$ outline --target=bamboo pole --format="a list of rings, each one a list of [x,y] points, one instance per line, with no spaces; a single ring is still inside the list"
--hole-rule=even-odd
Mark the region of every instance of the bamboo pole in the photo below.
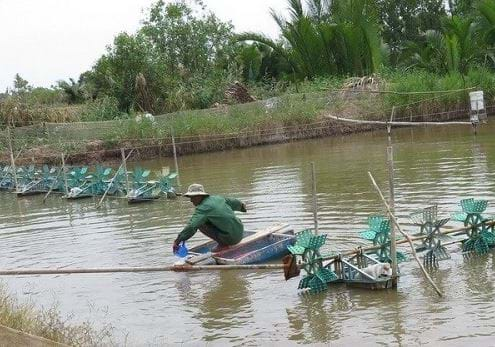
[[[421,262],[418,257],[413,243],[409,234],[403,232],[395,216],[392,212],[374,178],[370,172],[367,172],[375,188],[379,194],[382,201],[386,208],[390,217],[400,233],[405,237],[410,246],[413,256],[417,262],[425,277],[429,282],[441,298],[443,295],[439,288],[438,288],[429,275]]]
[[[330,260],[334,260],[340,257],[344,257],[356,254],[360,252],[368,252],[378,250],[382,246],[370,246],[366,247],[359,247],[355,249],[351,250],[347,250],[337,255],[328,256],[321,259],[325,261]],[[440,235],[446,235],[464,232],[468,231],[474,227],[480,227],[483,223],[479,223],[478,225],[472,226],[456,228],[440,231]],[[414,237],[410,237],[410,241],[416,241],[425,239],[428,236],[424,235],[419,235]],[[396,242],[397,245],[401,245],[409,242],[409,239],[403,239],[405,240],[400,240]],[[495,221],[492,221],[484,224],[488,226],[495,226]],[[457,243],[458,241],[454,242]]]
[[[58,180],[63,170],[59,170],[59,171],[54,181],[49,190],[45,195],[43,198],[42,202],[45,203],[46,201],[46,200],[53,190],[58,182]]]
[[[392,141],[391,132],[391,124],[387,126],[388,137],[387,158],[388,173],[389,187],[389,202],[391,209],[392,213],[395,213],[395,198],[394,175],[394,158]],[[394,280],[394,284],[396,284],[398,276],[398,272],[397,251],[397,243],[395,226],[392,222],[390,233],[391,243],[390,251],[391,249],[392,271],[392,277]],[[393,106],[392,111],[390,117],[390,123],[392,123],[394,118],[395,112],[395,106]]]
[[[171,134],[172,140],[173,152],[175,168],[177,175],[177,183],[180,189],[180,186],[181,188],[179,169],[177,155],[176,145],[175,141],[174,130],[172,126],[171,127]]]
[[[132,149],[128,154],[127,156],[123,158],[123,162],[122,163],[116,171],[114,175],[110,181],[102,197],[96,207],[98,209],[100,208],[102,203],[109,191],[115,179],[118,175],[118,174],[121,169],[125,165],[126,161],[130,156],[133,152],[134,150]],[[127,169],[126,171],[126,176],[127,174]],[[123,151],[122,148],[121,151]]]
[[[18,186],[18,183],[16,170],[15,161],[13,153],[12,137],[11,136],[10,126],[8,126],[7,129],[7,133],[9,145],[10,156],[12,169],[13,171],[14,182],[15,186],[15,190],[17,190]]]
[[[317,197],[316,182],[315,163],[311,161],[312,184],[312,204],[313,210],[314,226],[315,234],[317,235],[319,230],[318,227],[318,221],[317,208],[318,210],[317,203]]]
[[[391,212],[395,214],[395,198],[394,175],[393,149],[390,136],[389,137],[389,146],[387,149],[387,155],[389,179],[389,187],[390,197],[389,197]],[[391,244],[392,276],[394,279],[397,278],[398,273],[397,269],[398,265],[397,258],[397,244],[396,231],[395,224],[392,223],[390,232]]]
[[[390,126],[388,125],[411,126],[437,125],[467,125],[472,126],[471,122],[452,121],[446,122],[411,122],[391,121],[393,122],[387,121],[382,121],[362,120],[343,118],[331,115],[326,115],[323,117],[339,121],[343,121],[352,123],[365,124],[372,124]]]
[[[242,265],[192,265],[184,264],[186,265],[159,267],[139,267],[117,268],[80,268],[72,269],[68,268],[56,269],[28,269],[6,270],[0,270],[0,276],[31,275],[45,275],[68,274],[86,274],[127,272],[129,273],[179,271],[196,271],[231,270],[279,270],[284,268],[284,264],[264,264]],[[345,251],[338,255],[322,258],[322,260],[334,260],[343,257],[379,249],[379,246],[372,246],[364,248],[359,248]],[[397,241],[397,245],[418,240],[424,239],[427,235],[419,235],[421,236],[411,237],[406,240]],[[472,227],[468,227],[456,228],[442,232],[443,235],[455,233],[462,231],[466,231]],[[490,226],[495,225],[495,220],[486,224]],[[455,243],[460,242],[455,240]]]
[[[169,271],[180,272],[207,271],[240,270],[279,270],[284,268],[284,264],[263,264],[241,265],[192,265],[187,264],[183,265],[177,265],[161,267],[135,267],[113,268],[86,268],[36,269],[1,270],[0,271],[0,276],[33,275],[47,275],[70,274],[85,274],[108,273],[130,273],[153,272],[165,272]]]
[[[389,145],[391,141],[390,137],[391,135],[391,129],[394,117],[395,111],[395,106],[392,107],[392,109],[389,124],[387,126],[387,131],[389,139]]]
[[[126,162],[125,149],[123,148],[121,148],[122,166],[124,170],[125,174],[126,182],[126,194],[130,193],[129,192],[130,186],[129,180],[127,167]]]

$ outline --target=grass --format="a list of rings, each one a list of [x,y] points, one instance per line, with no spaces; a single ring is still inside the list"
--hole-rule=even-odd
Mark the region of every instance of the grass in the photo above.
[[[405,93],[414,93],[432,91],[446,91],[473,88],[484,91],[486,103],[493,103],[493,99],[495,95],[495,75],[492,70],[484,69],[470,70],[466,76],[457,73],[441,76],[431,73],[423,71],[414,71],[406,73],[394,72],[383,75],[388,82],[388,90]],[[411,106],[403,107],[403,111],[413,109],[416,114],[425,114],[463,108],[468,108],[469,91],[461,92],[421,94],[401,95],[387,94],[384,99],[384,105],[390,109],[394,105],[405,105],[415,103]]]
[[[37,309],[32,302],[25,303],[21,303],[6,290],[5,286],[0,283],[0,324],[5,326],[31,334],[49,339],[53,341],[67,344],[73,346],[83,346],[114,345],[111,334],[112,330],[112,326],[105,326],[100,330],[96,330],[90,322],[76,323],[71,323],[71,317],[64,319],[55,305],[47,309]]]
[[[455,74],[441,76],[423,71],[384,71],[376,77],[380,90],[392,91],[406,94],[343,93],[341,89],[346,82],[347,78],[322,78],[293,85],[255,86],[254,91],[259,97],[271,96],[271,98],[246,104],[226,105],[208,109],[181,111],[155,117],[155,122],[148,121],[136,122],[132,116],[119,114],[115,100],[106,99],[79,106],[78,116],[72,116],[68,118],[87,121],[82,123],[50,124],[16,129],[14,148],[19,149],[39,148],[37,152],[25,154],[33,156],[45,153],[71,153],[118,148],[122,146],[134,146],[169,140],[172,128],[177,138],[192,138],[203,141],[213,135],[227,135],[239,133],[271,131],[285,127],[306,126],[323,120],[322,114],[330,114],[353,118],[380,120],[388,119],[393,106],[396,106],[396,119],[453,110],[466,109],[468,105],[468,91],[447,93],[439,92],[473,87],[484,91],[487,104],[491,104],[495,94],[495,72],[483,69],[470,70],[466,76]],[[7,149],[7,143],[4,136],[0,146]]]

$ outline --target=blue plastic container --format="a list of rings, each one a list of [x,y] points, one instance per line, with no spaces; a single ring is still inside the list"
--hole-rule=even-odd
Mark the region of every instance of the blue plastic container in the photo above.
[[[184,241],[180,243],[178,249],[175,254],[177,257],[181,258],[185,258],[188,254],[188,250],[186,244],[185,246],[185,241]]]

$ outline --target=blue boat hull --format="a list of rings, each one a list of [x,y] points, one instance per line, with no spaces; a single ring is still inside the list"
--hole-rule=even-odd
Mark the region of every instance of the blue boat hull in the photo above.
[[[292,229],[283,229],[278,233],[271,233],[261,238],[234,248],[213,254],[211,254],[211,250],[218,244],[212,241],[199,245],[190,249],[188,258],[188,262],[205,265],[208,264],[252,264],[264,262],[273,259],[282,257],[288,253],[287,246],[294,244],[295,237]],[[245,231],[244,238],[256,233],[254,232]]]

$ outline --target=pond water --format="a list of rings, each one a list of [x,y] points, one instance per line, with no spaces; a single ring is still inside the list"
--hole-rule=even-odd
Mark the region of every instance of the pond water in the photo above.
[[[114,335],[118,342],[130,345],[196,344],[212,341],[234,345],[280,343],[368,343],[388,345],[432,344],[437,345],[493,344],[495,331],[494,269],[495,265],[494,253],[470,259],[463,258],[457,245],[451,246],[452,259],[443,262],[431,275],[446,296],[440,299],[424,280],[417,265],[412,262],[401,264],[401,276],[397,290],[369,291],[336,286],[319,295],[301,295],[297,293],[298,278],[285,282],[281,272],[258,271],[199,273],[156,273],[2,277],[1,281],[22,300],[31,300],[46,307],[56,301],[63,315],[73,314],[76,321],[90,320],[97,328],[109,322],[115,327]],[[259,229],[278,222],[288,222],[298,231],[313,226],[310,161],[316,164],[320,232],[328,233],[327,250],[341,250],[367,244],[358,237],[358,231],[365,229],[367,216],[385,211],[366,173],[371,170],[382,189],[387,193],[386,135],[383,131],[342,137],[318,139],[215,153],[184,156],[179,159],[182,189],[195,182],[202,183],[208,192],[238,198],[247,203],[248,212],[240,215],[247,229]],[[194,209],[187,199],[170,200],[130,206],[122,199],[108,199],[102,208],[97,210],[93,199],[69,202],[53,195],[43,204],[41,195],[21,199],[3,191],[0,195],[0,268],[116,267],[169,265],[175,261],[171,253],[171,244]],[[447,216],[459,209],[458,200],[468,197],[489,199],[488,212],[495,212],[495,125],[492,120],[475,137],[470,128],[461,126],[394,130],[396,212],[406,231],[417,232],[407,219],[410,212],[437,202],[441,214]],[[173,160],[165,158],[138,164],[158,170],[163,166],[173,166]],[[198,232],[188,244],[205,240]]]

